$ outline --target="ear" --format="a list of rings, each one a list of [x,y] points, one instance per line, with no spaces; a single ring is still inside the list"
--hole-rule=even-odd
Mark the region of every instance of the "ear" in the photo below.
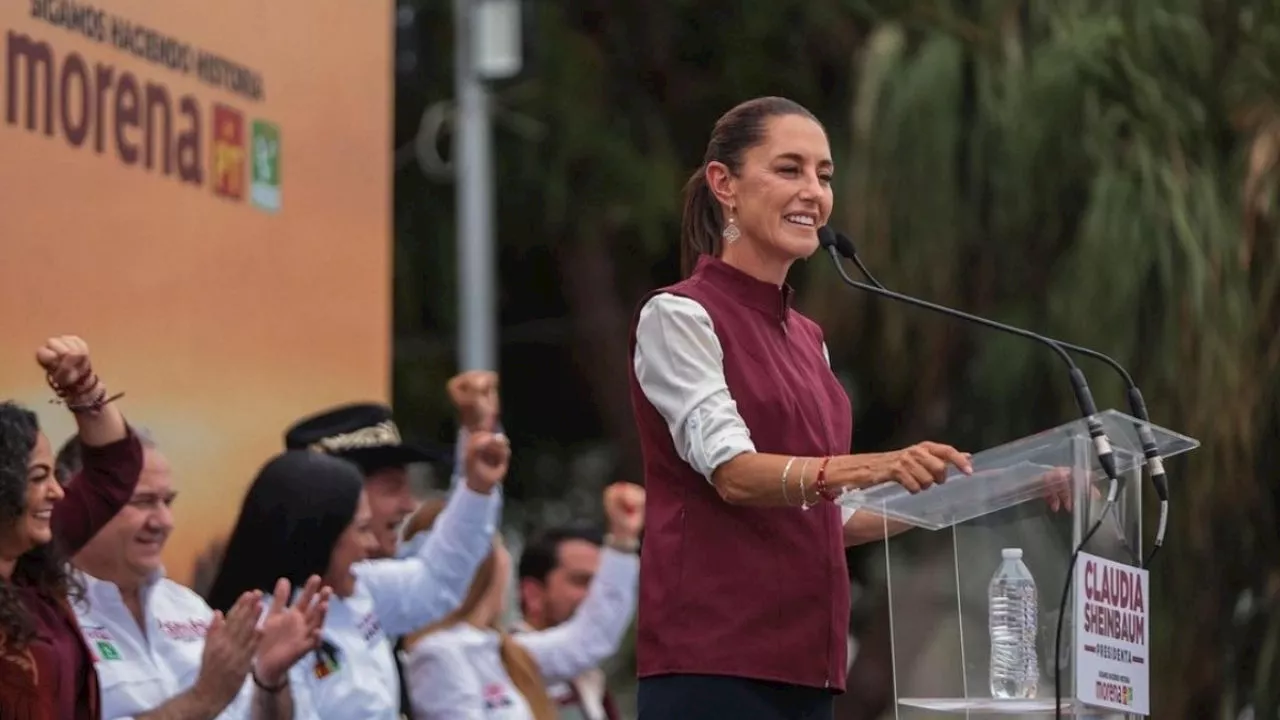
[[[532,578],[522,578],[519,582],[519,594],[520,608],[523,613],[536,612],[540,611],[543,587],[541,583]]]
[[[736,189],[737,179],[726,165],[718,161],[713,161],[708,163],[705,171],[706,181],[711,192],[724,209],[737,207],[736,196]]]

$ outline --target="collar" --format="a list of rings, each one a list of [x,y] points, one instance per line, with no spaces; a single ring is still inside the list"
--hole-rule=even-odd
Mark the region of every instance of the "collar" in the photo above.
[[[702,254],[698,260],[693,276],[702,278],[740,302],[757,309],[782,323],[785,329],[794,296],[794,290],[788,283],[779,286],[758,279],[726,263],[722,260],[709,254]]]
[[[123,601],[123,597],[115,583],[92,575],[78,568],[73,568],[74,572],[78,574],[85,588],[87,595],[91,598],[101,598],[103,592],[113,592],[116,597]],[[166,578],[165,568],[161,567],[148,575],[139,586],[144,602],[152,589],[162,580]]]

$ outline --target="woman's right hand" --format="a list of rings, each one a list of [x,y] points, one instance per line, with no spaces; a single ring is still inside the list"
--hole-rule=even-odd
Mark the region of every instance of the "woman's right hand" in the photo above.
[[[971,474],[973,470],[969,455],[948,445],[931,442],[921,442],[903,449],[883,454],[872,468],[875,483],[895,482],[903,486],[908,492],[913,494],[945,481],[948,465],[952,465],[965,474]]]
[[[242,594],[235,604],[224,616],[216,612],[206,634],[200,669],[193,691],[217,714],[236,697],[252,667],[251,663],[259,645],[261,634],[257,627],[261,612],[261,592],[251,591]]]

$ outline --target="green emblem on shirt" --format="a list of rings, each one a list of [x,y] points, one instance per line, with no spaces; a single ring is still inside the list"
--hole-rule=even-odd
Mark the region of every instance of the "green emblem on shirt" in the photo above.
[[[120,655],[113,643],[104,640],[100,640],[95,643],[102,660],[120,660]]]

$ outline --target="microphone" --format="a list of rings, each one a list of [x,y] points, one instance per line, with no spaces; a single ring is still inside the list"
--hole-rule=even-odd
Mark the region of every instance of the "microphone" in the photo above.
[[[1143,396],[1131,375],[1119,362],[1109,356],[1089,348],[1054,339],[1055,343],[1068,351],[1101,361],[1112,368],[1126,386],[1129,405],[1132,413],[1141,422],[1135,423],[1135,429],[1141,444],[1153,487],[1159,500],[1159,519],[1152,549],[1141,565],[1144,569],[1149,567],[1155,555],[1163,545],[1166,532],[1169,506],[1168,481],[1161,456],[1149,425],[1150,420]],[[838,231],[834,233],[834,245],[836,252],[855,263],[861,273],[873,285],[881,289],[887,289],[869,271],[858,255],[855,246],[848,236]]]
[[[1076,402],[1085,421],[1100,464],[1109,481],[1109,489],[1103,508],[1095,522],[1072,553],[1062,594],[1056,630],[1054,650],[1055,718],[1060,720],[1062,700],[1061,679],[1061,644],[1063,623],[1072,580],[1079,553],[1101,526],[1115,504],[1121,483],[1117,475],[1113,450],[1100,421],[1096,417],[1097,409],[1086,379],[1062,344],[1054,340],[1027,330],[892,291],[877,285],[871,285],[853,280],[848,274],[840,261],[841,249],[837,234],[825,225],[818,230],[819,245],[828,252],[837,271],[844,283],[857,289],[1010,334],[1026,338],[1047,346],[1062,358],[1068,367]],[[846,236],[843,243],[849,255],[856,256],[851,242]]]
[[[1115,485],[1119,483],[1112,447],[1097,416],[1097,408],[1085,376],[1062,346],[1055,341],[1027,330],[895,292],[884,288],[855,281],[847,273],[840,262],[836,233],[825,225],[818,230],[819,243],[830,255],[837,270],[846,284],[869,293],[886,297],[908,304],[1010,334],[1026,338],[1047,346],[1062,358],[1067,365],[1076,402],[1087,427],[1100,463],[1108,479]]]

